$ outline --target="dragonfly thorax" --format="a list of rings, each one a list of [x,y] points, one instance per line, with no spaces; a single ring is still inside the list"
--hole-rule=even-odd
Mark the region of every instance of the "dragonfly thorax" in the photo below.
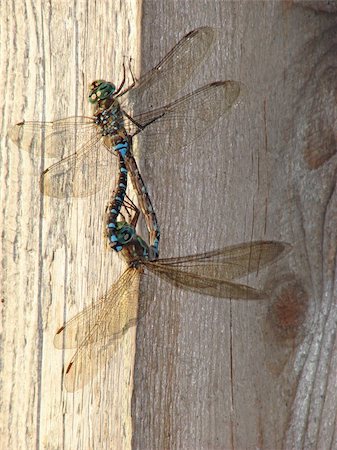
[[[95,114],[95,124],[101,128],[102,136],[113,136],[120,133],[121,130],[124,130],[124,124],[122,115],[118,104],[116,105],[114,104],[111,108],[100,111]]]

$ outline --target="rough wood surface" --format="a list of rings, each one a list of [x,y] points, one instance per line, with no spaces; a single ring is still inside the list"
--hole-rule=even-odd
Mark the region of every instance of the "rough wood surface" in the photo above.
[[[337,208],[336,185],[336,132],[337,122],[336,99],[336,24],[334,16],[316,13],[292,2],[254,1],[241,2],[203,1],[170,2],[145,0],[143,4],[142,39],[142,66],[144,70],[152,65],[185,33],[203,24],[219,27],[218,45],[192,81],[189,89],[213,80],[232,79],[243,81],[247,89],[240,105],[194,146],[166,157],[148,160],[144,146],[143,173],[150,186],[162,228],[161,256],[178,255],[216,248],[232,243],[266,238],[291,242],[294,247],[291,256],[258,278],[257,285],[265,283],[274,290],[269,302],[221,301],[185,293],[159,282],[154,288],[155,306],[138,327],[134,390],[132,411],[134,426],[133,449],[282,449],[337,448],[336,433],[336,218]]]
[[[117,82],[122,79],[122,64],[124,56],[132,57],[137,66],[140,22],[140,2],[123,0],[107,2],[63,1],[49,2],[1,1],[1,68],[3,105],[1,117],[1,171],[2,287],[1,322],[2,328],[1,351],[1,442],[0,447],[13,450],[22,449],[118,449],[131,448],[131,419],[130,412],[135,329],[119,345],[112,364],[101,371],[99,376],[81,391],[70,394],[62,388],[62,368],[69,362],[74,350],[63,352],[54,348],[53,339],[56,331],[63,323],[103,294],[120,272],[120,261],[106,247],[103,238],[103,220],[105,207],[110,195],[108,189],[90,198],[64,200],[42,197],[39,190],[39,174],[53,162],[37,153],[33,155],[16,147],[7,137],[8,127],[21,120],[51,120],[78,114],[89,114],[91,110],[87,100],[88,84],[99,77]]]
[[[2,231],[1,314],[1,447],[8,449],[125,449],[133,447],[139,449],[291,449],[336,448],[336,274],[336,24],[334,16],[319,14],[291,1],[144,1],[142,6],[137,0],[121,1],[32,3],[3,1],[0,5],[2,98],[1,133],[1,227]],[[155,299],[150,310],[138,327],[135,374],[133,378],[135,328],[126,335],[110,362],[87,387],[71,395],[62,389],[62,368],[74,352],[62,352],[52,347],[56,328],[106,291],[119,272],[118,259],[106,250],[102,237],[104,208],[109,194],[102,192],[88,199],[62,201],[39,196],[39,174],[51,161],[18,149],[7,139],[8,126],[22,119],[45,120],[90,112],[85,93],[89,82],[100,77],[119,81],[123,56],[141,57],[143,72],[154,64],[187,32],[203,24],[220,28],[216,46],[187,89],[215,80],[234,79],[245,83],[247,90],[240,104],[195,145],[183,151],[147,159],[144,147],[140,166],[155,205],[162,228],[161,256],[189,254],[253,239],[280,239],[294,244],[293,254],[270,270],[248,280],[258,286],[265,284],[274,290],[269,303],[222,301],[191,295],[159,282],[140,301]]]

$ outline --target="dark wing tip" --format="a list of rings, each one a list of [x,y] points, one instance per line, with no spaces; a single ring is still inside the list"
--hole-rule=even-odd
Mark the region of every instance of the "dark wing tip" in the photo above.
[[[282,247],[281,251],[282,255],[282,257],[291,252],[293,248],[293,245],[287,242],[280,242],[281,247]]]
[[[70,362],[67,367],[66,370],[65,375],[67,375],[70,371],[73,365],[73,362]]]
[[[246,91],[247,89],[245,85],[241,82],[233,80],[222,80],[220,81],[216,81],[209,84],[210,87],[216,87],[214,88],[222,87],[224,90],[224,94],[226,98],[232,102],[235,102],[239,96],[241,97]]]
[[[63,325],[62,327],[61,327],[57,330],[56,335],[60,334],[65,328]]]
[[[204,27],[199,27],[191,31],[185,35],[185,38],[191,37],[197,35],[197,34],[206,33],[211,35],[215,33],[215,28],[208,26],[202,26]]]

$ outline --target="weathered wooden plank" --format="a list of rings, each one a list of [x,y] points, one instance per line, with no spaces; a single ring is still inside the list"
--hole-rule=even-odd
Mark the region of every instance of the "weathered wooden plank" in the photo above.
[[[39,173],[53,162],[37,152],[33,155],[17,148],[7,138],[8,128],[20,120],[46,120],[91,112],[87,99],[87,85],[96,78],[121,81],[123,56],[132,56],[137,67],[137,55],[140,3],[132,1],[92,2],[15,2],[3,1],[1,5],[1,67],[3,104],[1,118],[1,227],[3,231],[2,252],[2,297],[1,410],[1,448],[16,449],[52,449],[71,448],[92,449],[129,448],[131,440],[130,400],[132,389],[132,377],[134,330],[119,344],[113,364],[107,366],[93,382],[81,391],[69,394],[62,389],[62,368],[69,360],[74,351],[63,352],[54,348],[53,339],[56,330],[67,320],[104,293],[119,273],[118,258],[105,248],[103,237],[103,223],[104,209],[110,195],[108,189],[90,198],[74,200],[61,200],[41,197],[39,190]]]
[[[188,31],[202,25],[219,27],[218,44],[189,87],[193,88],[214,80],[231,79],[242,81],[248,89],[240,105],[197,143],[184,151],[149,159],[143,149],[143,175],[150,186],[162,231],[161,256],[179,255],[221,247],[226,244],[264,238],[288,241],[295,245],[292,254],[257,279],[258,286],[265,283],[274,290],[269,303],[221,301],[185,293],[159,282],[143,298],[155,297],[154,306],[138,327],[133,406],[134,431],[133,449],[159,449],[336,448],[335,404],[337,395],[335,370],[336,234],[336,27],[333,17],[296,6],[291,2],[243,2],[202,1],[170,2],[145,0],[143,4],[142,42],[143,70],[152,66]]]
[[[335,28],[331,28],[334,19],[294,6],[294,2],[144,2],[142,34],[144,69],[152,66],[185,32],[204,24],[220,27],[217,47],[190,86],[227,77],[245,82],[248,90],[240,105],[193,148],[179,154],[146,159],[145,149],[142,167],[163,228],[162,256],[184,254],[257,238],[283,239],[294,243],[294,254],[256,282],[274,287],[273,302],[266,304],[216,301],[182,293],[162,283],[153,287],[142,300],[156,299],[139,329],[133,410],[134,448],[335,448],[334,306],[336,190]],[[52,4],[1,3],[1,65],[4,97],[1,119],[1,142],[2,268],[1,441],[6,448],[129,448],[131,436],[130,399],[132,384],[133,334],[129,332],[112,360],[91,385],[72,395],[62,391],[61,369],[72,353],[54,350],[52,340],[58,326],[104,292],[116,276],[115,259],[104,248],[101,230],[106,191],[88,200],[67,201],[40,198],[37,175],[50,162],[17,149],[6,137],[9,125],[21,119],[49,119],[88,111],[85,86],[94,78],[120,79],[122,55],[138,56],[135,44],[139,27],[139,2],[60,3]]]

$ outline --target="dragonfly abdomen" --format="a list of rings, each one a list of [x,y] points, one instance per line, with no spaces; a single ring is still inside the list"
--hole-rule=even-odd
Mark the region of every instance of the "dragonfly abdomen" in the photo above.
[[[140,208],[144,216],[150,236],[150,246],[152,250],[153,256],[153,260],[159,257],[159,251],[160,229],[156,215],[149,195],[145,184],[142,178],[140,173],[136,162],[130,150],[127,153],[125,162],[130,175],[131,181],[135,190],[137,194],[138,199]]]
[[[115,100],[113,104],[108,108],[101,110],[95,114],[95,123],[99,127],[106,146],[110,148],[118,155],[120,175],[117,184],[117,188],[114,192],[112,200],[109,206],[109,211],[107,227],[107,233],[109,241],[109,245],[117,252],[122,250],[127,244],[116,231],[117,223],[117,219],[125,198],[127,182],[127,176],[129,172],[133,186],[137,194],[140,206],[145,218],[150,237],[150,254],[154,259],[158,258],[159,254],[158,250],[159,246],[160,232],[156,216],[144,182],[139,172],[137,165],[130,148],[131,139],[124,127],[123,115],[117,100]]]
[[[128,140],[123,140],[114,146],[113,150],[117,153],[119,160],[119,174],[116,188],[113,194],[112,199],[109,205],[109,210],[108,212],[106,229],[110,247],[117,252],[121,251],[123,248],[123,244],[119,241],[117,233],[117,219],[124,201],[126,193],[127,183],[127,178],[128,172],[125,163],[125,156],[129,148],[129,144]]]

